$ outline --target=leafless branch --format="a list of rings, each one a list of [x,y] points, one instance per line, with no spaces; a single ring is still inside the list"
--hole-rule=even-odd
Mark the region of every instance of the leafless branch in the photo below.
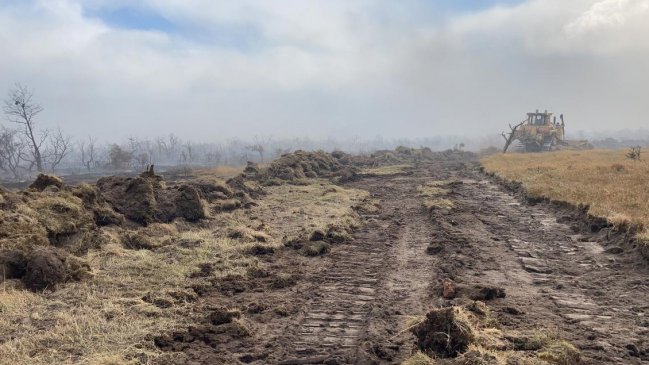
[[[47,138],[47,132],[43,133],[39,139],[36,134],[36,130],[35,117],[44,110],[42,106],[32,101],[33,95],[33,91],[26,87],[20,84],[16,84],[14,88],[10,90],[7,98],[4,102],[3,110],[8,120],[19,125],[31,148],[31,154],[33,158],[33,162],[31,166],[36,165],[39,172],[43,170],[43,159],[41,153],[41,147],[43,143]]]
[[[61,162],[71,151],[72,145],[71,141],[71,137],[63,134],[60,128],[56,128],[58,129],[50,136],[49,141],[49,145],[45,152],[45,158],[49,165],[51,170],[54,170]]]

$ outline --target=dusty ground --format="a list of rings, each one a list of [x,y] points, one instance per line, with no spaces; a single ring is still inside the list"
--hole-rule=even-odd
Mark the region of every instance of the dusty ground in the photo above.
[[[331,245],[331,252],[322,256],[308,257],[287,248],[261,258],[264,270],[287,278],[286,283],[268,283],[261,279],[239,284],[230,290],[210,293],[205,299],[206,320],[186,330],[158,339],[157,344],[169,354],[156,361],[163,364],[398,364],[416,352],[415,339],[408,329],[409,320],[433,308],[465,303],[480,286],[503,288],[507,297],[487,301],[499,329],[510,342],[503,344],[501,350],[513,350],[519,335],[550,333],[570,341],[581,351],[581,364],[649,364],[649,302],[648,266],[632,251],[592,241],[588,236],[575,232],[577,225],[574,216],[543,206],[527,206],[480,173],[475,162],[441,161],[385,173],[372,173],[346,186],[369,191],[379,202],[379,209],[358,209],[364,226],[356,230],[352,240]],[[444,197],[452,204],[429,211],[423,207],[421,187],[433,181],[444,187]],[[444,278],[453,282],[458,293],[456,299],[443,299],[440,288]],[[224,327],[216,318],[223,318],[223,307],[237,313],[238,319]],[[521,358],[535,358],[534,350],[527,350]]]

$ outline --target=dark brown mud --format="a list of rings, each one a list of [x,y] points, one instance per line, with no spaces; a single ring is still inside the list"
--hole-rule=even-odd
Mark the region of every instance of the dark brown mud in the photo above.
[[[240,290],[207,294],[205,323],[163,339],[161,346],[171,354],[159,360],[162,364],[398,364],[416,351],[416,341],[406,325],[410,316],[425,315],[430,309],[453,305],[481,295],[493,312],[503,332],[551,331],[570,341],[582,352],[582,364],[649,364],[649,269],[641,258],[631,253],[605,249],[587,236],[575,233],[574,223],[545,206],[528,206],[481,173],[475,162],[438,162],[414,166],[408,175],[367,177],[346,185],[367,190],[381,203],[378,213],[362,213],[365,225],[354,233],[354,241],[331,245],[330,252],[322,256],[306,257],[289,248],[264,257],[268,270],[259,281],[239,283]],[[447,198],[453,202],[453,209],[429,212],[424,209],[416,188],[429,181],[449,181]],[[215,324],[210,318],[210,308],[226,308],[242,312],[233,322]],[[444,282],[453,283],[457,295],[442,296]],[[286,285],[275,286],[273,277],[291,278]]]

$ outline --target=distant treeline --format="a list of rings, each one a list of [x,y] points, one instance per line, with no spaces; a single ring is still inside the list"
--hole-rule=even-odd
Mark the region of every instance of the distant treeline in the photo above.
[[[182,166],[238,166],[245,165],[247,161],[262,163],[275,159],[283,154],[299,150],[321,150],[330,152],[336,150],[352,153],[369,153],[379,150],[393,149],[399,146],[414,147],[428,147],[434,150],[442,150],[452,148],[464,148],[464,144],[456,138],[442,137],[411,139],[386,139],[379,137],[369,140],[352,137],[344,139],[329,139],[319,140],[308,138],[278,139],[267,137],[248,140],[238,139],[230,139],[222,142],[202,143],[182,139],[173,134],[162,137],[148,138],[132,137],[120,142],[100,142],[94,137],[78,138],[66,137],[65,154],[55,166],[45,165],[42,171],[49,171],[61,174],[74,174],[119,171],[143,171],[147,165],[154,164],[160,169]],[[29,159],[25,159],[16,169],[3,169],[0,162],[0,175],[3,179],[18,180],[30,177],[39,171]],[[0,149],[9,150],[5,144],[12,143],[10,138],[0,141]],[[11,137],[15,138],[19,137],[19,133],[12,133]],[[28,150],[25,155],[30,155]]]

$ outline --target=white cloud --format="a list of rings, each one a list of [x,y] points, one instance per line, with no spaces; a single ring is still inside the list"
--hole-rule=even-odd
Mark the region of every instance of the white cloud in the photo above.
[[[0,7],[0,42],[4,53],[0,60],[0,90],[9,88],[16,81],[30,84],[45,107],[44,122],[60,125],[76,134],[98,134],[115,137],[175,132],[185,137],[203,139],[262,134],[328,136],[342,133],[393,136],[416,136],[455,133],[495,133],[530,109],[547,107],[566,114],[570,128],[608,128],[614,117],[620,126],[642,126],[649,49],[643,39],[649,31],[646,20],[649,0],[531,0],[516,6],[500,7],[440,20],[434,9],[419,0],[399,2],[373,0],[345,1],[251,0],[229,1],[185,0],[144,0],[141,6],[157,12],[181,28],[173,32],[119,29],[87,16],[88,10],[122,6],[128,3],[102,0],[41,0]],[[234,44],[217,41],[226,35]]]

